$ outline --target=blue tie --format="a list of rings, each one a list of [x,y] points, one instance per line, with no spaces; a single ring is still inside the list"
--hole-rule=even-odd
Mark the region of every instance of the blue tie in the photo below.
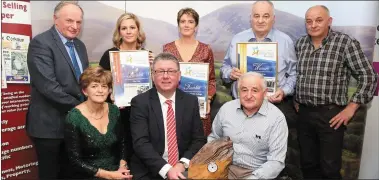
[[[68,40],[65,44],[69,47],[70,51],[70,54],[73,65],[75,72],[76,77],[79,82],[79,78],[81,74],[81,71],[77,61],[74,49],[74,43],[69,41]]]

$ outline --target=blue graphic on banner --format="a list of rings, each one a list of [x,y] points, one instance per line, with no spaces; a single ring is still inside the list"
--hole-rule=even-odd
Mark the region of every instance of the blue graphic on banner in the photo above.
[[[133,84],[146,83],[150,83],[150,68],[145,66],[141,66],[131,65],[122,64],[122,69],[121,67],[123,77],[121,78],[121,82],[118,84],[114,84],[113,89],[115,96],[116,97],[121,98],[125,97],[125,95],[124,90],[125,92],[124,85],[127,84]]]
[[[150,67],[143,66],[129,65],[124,65],[123,63],[122,67],[123,75],[125,77],[121,78],[126,80],[127,81],[123,83],[129,83],[127,84],[134,83],[149,83],[150,71]]]
[[[247,72],[257,72],[262,74],[263,76],[268,77],[275,77],[276,75],[276,61],[272,60],[267,60],[259,58],[248,56],[247,57]]]
[[[181,80],[179,85],[179,89],[183,90],[183,91],[196,96],[199,97],[203,97],[207,95],[207,83],[205,80],[201,80],[187,77],[182,75]]]

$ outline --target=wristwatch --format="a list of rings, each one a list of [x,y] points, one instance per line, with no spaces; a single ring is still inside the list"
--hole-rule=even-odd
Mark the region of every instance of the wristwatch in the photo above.
[[[186,170],[187,169],[189,168],[189,165],[187,163],[180,161],[181,165],[182,163]]]

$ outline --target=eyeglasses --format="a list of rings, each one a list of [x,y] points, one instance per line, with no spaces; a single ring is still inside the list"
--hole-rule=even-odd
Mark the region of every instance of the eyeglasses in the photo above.
[[[154,73],[155,74],[161,76],[162,76],[166,73],[171,76],[176,75],[176,72],[177,74],[178,70],[166,70],[168,71],[162,70],[157,70],[153,71]]]

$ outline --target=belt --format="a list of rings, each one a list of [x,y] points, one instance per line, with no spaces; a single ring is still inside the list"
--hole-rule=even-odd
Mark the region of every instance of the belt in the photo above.
[[[345,107],[345,106],[334,104],[328,104],[320,105],[304,104],[299,104],[300,107],[308,108],[312,108],[325,109],[332,109],[337,107],[340,108]]]

